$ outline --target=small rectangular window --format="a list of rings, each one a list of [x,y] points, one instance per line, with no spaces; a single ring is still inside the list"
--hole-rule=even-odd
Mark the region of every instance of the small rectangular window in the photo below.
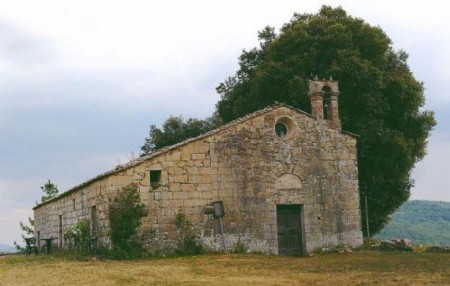
[[[152,188],[156,188],[160,186],[161,180],[161,170],[151,170],[150,173],[150,181]]]

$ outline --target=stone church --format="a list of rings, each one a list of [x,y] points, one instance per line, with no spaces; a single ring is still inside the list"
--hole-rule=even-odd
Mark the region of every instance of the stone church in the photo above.
[[[98,244],[109,245],[108,205],[116,193],[123,187],[133,183],[138,185],[141,198],[147,209],[139,234],[152,233],[143,244],[151,251],[160,251],[173,245],[179,234],[176,216],[182,213],[192,226],[205,246],[211,250],[231,250],[239,244],[249,251],[290,255],[305,255],[317,248],[344,245],[355,247],[362,244],[361,219],[359,201],[356,139],[355,135],[341,130],[338,108],[338,85],[337,81],[313,80],[309,84],[312,114],[278,103],[234,121],[220,128],[129,162],[97,176],[72,188],[53,199],[34,206],[35,229],[37,238],[57,238],[53,243],[60,248],[68,247],[64,236],[65,229],[74,226],[80,218],[89,218],[91,225],[91,231]]]

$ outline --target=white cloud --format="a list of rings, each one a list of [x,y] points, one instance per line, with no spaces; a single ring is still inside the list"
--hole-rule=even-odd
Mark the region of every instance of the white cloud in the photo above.
[[[15,207],[8,208],[4,208],[0,209],[0,226],[1,232],[0,239],[0,243],[12,246],[14,241],[22,245],[24,244],[22,241],[21,235],[24,234],[19,227],[20,221],[27,223],[28,221],[28,217],[32,217],[33,215],[29,205],[24,204],[20,205],[16,203]]]
[[[52,61],[57,58],[57,53],[53,48],[50,43],[32,34],[27,30],[0,20],[0,37],[2,40],[0,43],[0,60],[2,63],[3,68],[8,67],[12,69],[16,68],[16,65],[26,66],[29,68],[36,64]]]
[[[22,202],[34,205],[35,202],[40,200],[40,195],[41,191],[39,188],[39,183],[36,178],[20,178],[16,179],[4,178],[0,178],[0,209],[4,209],[10,207],[13,203],[18,202]]]
[[[32,208],[35,204],[36,201],[40,200],[40,193],[39,186],[35,193],[31,191],[37,186],[36,179],[10,179],[0,178],[0,243],[6,244],[12,246],[14,240],[21,244],[21,236],[22,232],[19,228],[20,221],[27,222],[27,218],[33,216]]]
[[[450,133],[445,134],[436,134],[431,137],[428,148],[429,152],[425,159],[421,162],[420,162],[412,175],[416,182],[412,192],[411,199],[441,200],[450,201],[450,185],[448,181],[448,162],[450,162]]]
[[[18,0],[3,4],[0,14],[9,19],[20,23],[39,35],[53,39],[57,48],[65,55],[61,61],[68,66],[95,70],[99,69],[126,68],[140,69],[155,66],[164,71],[193,66],[203,59],[208,60],[214,55],[229,53],[230,49],[237,51],[244,47],[253,47],[256,43],[256,32],[266,25],[275,25],[279,27],[297,10],[315,10],[319,3],[298,3],[291,1],[280,1],[276,3],[269,1],[225,1],[221,2],[201,1],[132,1],[78,1],[70,3],[58,1],[22,1]],[[22,9],[25,5],[29,9]]]

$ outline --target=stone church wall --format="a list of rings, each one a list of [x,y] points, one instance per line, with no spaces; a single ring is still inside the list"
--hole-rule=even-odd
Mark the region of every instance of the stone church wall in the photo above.
[[[108,203],[120,188],[130,183],[138,183],[142,201],[147,205],[148,213],[142,220],[143,224],[139,231],[147,247],[154,252],[174,247],[180,234],[176,221],[177,214],[182,213],[207,247],[213,250],[222,250],[219,222],[206,211],[213,201],[223,201],[225,212],[223,224],[227,249],[231,249],[238,243],[245,245],[248,250],[278,254],[277,235],[277,205],[297,204],[302,206],[302,224],[304,254],[316,248],[343,245],[357,246],[362,244],[361,221],[359,206],[358,180],[355,138],[336,129],[329,128],[327,122],[285,106],[279,106],[261,112],[193,141],[161,151],[148,159],[102,177],[71,191],[57,199],[35,208],[36,229],[41,237],[59,237],[57,243],[64,247],[63,231],[84,217],[91,219],[93,210],[97,221],[96,235],[99,243],[108,245]],[[275,126],[278,121],[288,127],[287,135],[281,138],[275,134]],[[159,186],[151,186],[150,171],[161,171]]]

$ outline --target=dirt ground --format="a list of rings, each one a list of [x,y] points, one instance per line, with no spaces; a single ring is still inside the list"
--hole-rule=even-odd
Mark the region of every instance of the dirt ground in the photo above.
[[[157,258],[134,261],[111,261],[88,258],[84,261],[65,258],[61,256],[43,255],[33,256],[17,255],[0,257],[0,286],[13,285],[450,285],[450,254],[406,253],[385,253],[370,251],[361,251],[356,253],[330,254],[302,258],[248,254],[215,254],[187,257]]]

